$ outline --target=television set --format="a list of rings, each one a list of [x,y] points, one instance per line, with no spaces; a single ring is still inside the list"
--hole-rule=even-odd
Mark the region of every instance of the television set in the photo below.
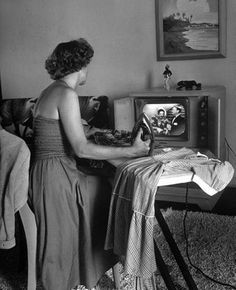
[[[225,88],[220,86],[202,88],[201,90],[187,90],[179,91],[174,89],[167,91],[161,88],[135,93],[131,93],[128,97],[118,98],[114,100],[114,129],[131,131],[140,114],[145,113],[148,117],[152,125],[155,137],[154,148],[175,147],[181,147],[196,148],[203,151],[208,150],[212,152],[215,157],[223,159],[225,155],[224,142],[224,125],[225,127],[224,116]]]

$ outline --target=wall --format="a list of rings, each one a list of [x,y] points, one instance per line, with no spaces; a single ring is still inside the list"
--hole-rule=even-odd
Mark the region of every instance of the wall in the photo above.
[[[95,56],[90,66],[89,78],[85,87],[80,87],[78,93],[84,95],[99,95],[103,94],[114,97],[127,95],[131,91],[135,91],[154,86],[162,85],[162,73],[166,62],[156,61],[155,0],[66,0],[23,0],[19,1],[9,0],[0,0],[0,62],[3,96],[4,98],[19,97],[37,97],[42,88],[51,82],[44,69],[44,60],[57,43],[79,37],[85,37],[93,46],[95,50]],[[236,44],[236,0],[227,0],[227,58],[221,59],[175,61],[168,62],[173,73],[173,81],[178,81],[184,79],[193,79],[204,84],[218,84],[225,85],[227,89],[226,106],[226,137],[232,148],[236,152],[236,116],[235,112],[236,106],[236,84],[235,80],[236,70],[236,56],[235,52]]]

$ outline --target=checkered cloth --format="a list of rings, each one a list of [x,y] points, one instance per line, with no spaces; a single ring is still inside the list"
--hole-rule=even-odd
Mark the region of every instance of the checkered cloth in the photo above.
[[[227,162],[222,162],[218,160],[210,159],[206,156],[194,153],[191,149],[182,148],[177,150],[172,150],[169,152],[149,157],[140,158],[124,162],[117,168],[111,202],[106,239],[105,244],[105,249],[113,249],[114,253],[120,256],[125,256],[124,269],[126,273],[139,277],[143,279],[151,278],[156,269],[153,234],[153,229],[156,222],[154,204],[159,180],[162,174],[166,172],[175,174],[178,171],[192,171],[195,175],[198,174],[204,182],[208,183],[209,187],[213,186],[215,190],[223,189],[231,180],[234,171],[231,165]]]
[[[179,172],[189,171],[193,172],[192,182],[195,182],[203,191],[209,195],[212,195],[223,190],[229,184],[233,177],[234,173],[234,169],[232,165],[227,161],[222,161],[213,158],[209,158],[205,155],[200,153],[196,153],[190,149],[186,148],[180,148],[182,149],[173,150],[169,152],[162,154],[156,155],[154,156],[155,160],[165,163],[165,169],[163,174],[176,174]]]
[[[125,261],[124,268],[127,273],[145,278],[150,277],[156,270],[154,251],[153,231],[154,223],[156,222],[154,208],[155,196],[158,183],[164,167],[163,163],[157,161],[151,157],[145,157],[126,162],[117,168],[112,198],[110,208],[110,212],[107,235],[105,245],[105,249],[113,249],[115,253],[120,256],[125,255]]]

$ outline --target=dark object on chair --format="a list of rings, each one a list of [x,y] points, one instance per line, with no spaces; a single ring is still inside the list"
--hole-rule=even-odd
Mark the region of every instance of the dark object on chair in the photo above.
[[[6,99],[1,101],[1,111],[0,113],[2,117],[2,126],[12,133],[24,139],[28,145],[31,143],[32,132],[33,112],[34,106],[38,98],[14,98],[12,99]],[[100,96],[96,98],[89,96],[79,97],[81,113],[81,117],[88,122],[89,126],[94,126],[98,128],[109,128],[108,100],[108,96]]]
[[[97,100],[100,104],[100,105],[94,117],[89,123],[90,125],[95,127],[104,129],[109,128],[109,112],[108,97],[106,96],[100,96],[96,98],[93,100]]]
[[[22,98],[20,99],[7,99],[2,101],[1,106],[1,114],[3,118],[3,125],[5,126],[9,126],[12,124],[17,125],[21,124],[25,124],[27,123],[31,127],[32,123],[27,122],[30,120],[32,121],[32,110],[34,106],[37,99],[29,98]]]
[[[26,141],[26,142],[30,147],[32,134],[33,109],[37,99],[31,98],[22,98],[20,99],[8,99],[2,100],[1,105],[1,109],[0,113],[2,118],[2,126],[8,131],[20,137]]]
[[[177,90],[183,90],[181,89],[190,90],[201,90],[201,83],[196,83],[196,81],[192,80],[187,81],[187,80],[185,81],[180,81],[176,84],[178,85]]]
[[[79,96],[79,100],[81,113],[81,118],[88,122],[89,125],[98,128],[102,129],[106,129],[109,128],[109,114],[108,97],[106,96],[92,97],[94,96]]]

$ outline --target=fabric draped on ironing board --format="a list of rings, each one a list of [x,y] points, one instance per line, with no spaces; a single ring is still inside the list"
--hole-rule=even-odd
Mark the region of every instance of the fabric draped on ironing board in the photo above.
[[[210,188],[210,194],[224,189],[233,177],[234,169],[230,163],[208,158],[207,156],[197,154],[193,150],[186,148],[181,148],[166,153],[155,155],[151,157],[145,157],[127,161],[118,166],[115,177],[111,201],[105,245],[105,249],[113,249],[114,253],[120,256],[125,256],[124,269],[126,273],[145,279],[151,278],[156,269],[154,250],[153,231],[156,222],[154,205],[159,181],[162,174],[173,174],[179,171],[193,172],[193,182],[208,184],[203,189],[207,193]],[[195,175],[199,178],[194,179]]]
[[[154,155],[155,160],[160,161],[166,164],[164,174],[175,174],[179,172],[193,172],[192,182],[196,183],[205,193],[209,195],[213,195],[221,191],[229,184],[232,179],[234,175],[234,169],[232,165],[227,161],[222,161],[213,158],[209,158],[205,155],[198,152],[196,153],[192,150],[188,148],[182,148],[162,154]]]
[[[154,258],[153,226],[156,220],[155,218],[154,205],[156,190],[164,165],[162,162],[158,162],[151,157],[146,158],[141,158],[126,162],[117,168],[113,192],[110,209],[108,228],[105,245],[105,249],[109,249],[113,248],[113,251],[120,256],[125,255],[126,258],[124,268],[127,273],[143,277],[150,277],[156,270],[156,264]]]

